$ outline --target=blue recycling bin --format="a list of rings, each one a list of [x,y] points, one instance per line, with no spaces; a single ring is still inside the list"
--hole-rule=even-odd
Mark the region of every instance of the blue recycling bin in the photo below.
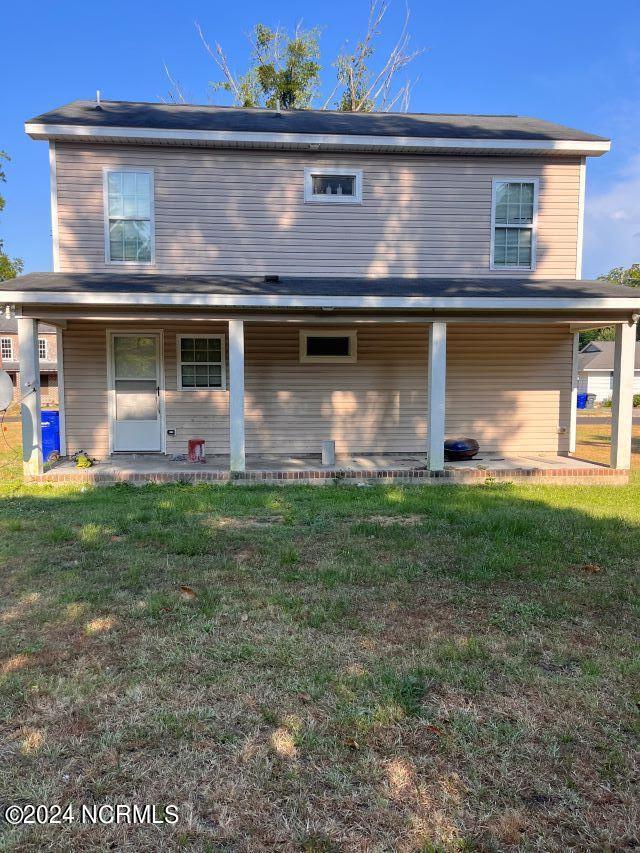
[[[588,393],[577,393],[577,409],[586,409],[587,405]]]
[[[59,411],[53,410],[44,410],[41,414],[41,426],[42,442],[43,460],[47,461],[53,452],[60,453],[60,434]]]

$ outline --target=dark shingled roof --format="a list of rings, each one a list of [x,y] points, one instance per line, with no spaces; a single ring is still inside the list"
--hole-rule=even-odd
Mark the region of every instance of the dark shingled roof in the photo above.
[[[7,318],[2,314],[0,314],[0,334],[17,334],[17,320],[14,318]],[[55,327],[45,324],[39,323],[39,332],[45,334],[55,334],[56,330]],[[0,290],[2,290],[8,282],[4,281],[0,281]]]
[[[301,296],[354,296],[458,298],[599,298],[640,299],[640,290],[600,281],[576,280],[537,280],[501,277],[457,278],[418,278],[396,277],[372,278],[279,276],[278,281],[268,281],[262,276],[188,275],[145,273],[31,273],[0,283],[0,290],[42,292],[52,291],[59,292],[167,294],[172,293],[232,296],[296,295]]]
[[[511,115],[356,113],[322,110],[289,110],[278,113],[274,110],[211,106],[117,101],[102,101],[99,107],[95,101],[77,100],[29,119],[28,123],[109,127],[272,133],[328,134],[426,138],[471,139],[606,141],[602,137],[536,118]]]
[[[578,367],[579,371],[588,370],[596,370],[613,371],[614,367],[614,355],[615,341],[592,341],[581,350],[578,356]],[[635,369],[640,371],[640,343],[636,341],[635,358]]]

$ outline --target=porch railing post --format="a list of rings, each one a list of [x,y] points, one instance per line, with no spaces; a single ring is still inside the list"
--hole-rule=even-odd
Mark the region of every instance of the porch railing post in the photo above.
[[[43,459],[41,429],[41,397],[39,364],[38,321],[30,318],[18,318],[18,334],[20,373],[23,469],[25,477],[40,476],[43,471]]]
[[[572,350],[572,373],[570,401],[569,426],[569,453],[575,453],[576,449],[577,427],[577,405],[578,383],[578,366],[579,344],[579,332],[573,333]]]
[[[629,469],[631,464],[632,421],[633,411],[633,387],[635,360],[636,332],[636,324],[621,323],[616,326],[615,338],[612,407],[611,450],[610,466],[617,469]]]
[[[235,472],[243,472],[245,468],[245,395],[244,362],[244,321],[235,319],[229,321],[229,413],[230,435],[230,471]]]
[[[434,471],[444,470],[445,410],[446,368],[446,340],[447,326],[445,322],[433,322],[429,327],[428,352],[428,385],[427,392],[428,414],[428,469]]]

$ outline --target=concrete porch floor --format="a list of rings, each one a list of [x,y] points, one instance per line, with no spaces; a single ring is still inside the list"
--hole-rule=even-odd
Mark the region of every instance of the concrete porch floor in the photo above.
[[[86,469],[77,469],[71,460],[62,459],[36,479],[41,482],[55,483],[86,482],[98,484],[161,482],[234,482],[239,484],[308,482],[318,484],[335,481],[352,482],[410,482],[428,484],[461,483],[482,483],[489,479],[505,481],[539,481],[559,483],[627,483],[629,472],[570,457],[548,454],[517,455],[481,452],[475,459],[464,462],[446,462],[444,471],[432,472],[426,468],[426,457],[421,454],[378,454],[338,457],[335,467],[322,466],[319,455],[247,454],[247,471],[233,474],[229,472],[229,457],[225,455],[208,456],[206,463],[195,464],[157,454],[117,454]]]

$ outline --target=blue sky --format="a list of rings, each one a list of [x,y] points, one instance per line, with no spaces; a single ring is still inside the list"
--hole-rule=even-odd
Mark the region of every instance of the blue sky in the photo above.
[[[411,109],[422,112],[514,113],[538,116],[613,138],[612,153],[588,162],[584,276],[595,276],[616,265],[640,261],[640,9],[639,0],[611,0],[604,6],[591,0],[540,0],[535,5],[502,0],[460,0],[456,3],[413,2],[411,30],[414,44],[427,50],[413,65],[412,76],[421,76],[412,96]],[[103,98],[155,101],[168,90],[163,61],[198,103],[213,100],[206,83],[220,76],[199,42],[193,22],[199,20],[209,40],[221,41],[234,68],[240,70],[247,53],[246,34],[256,21],[293,27],[297,21],[322,27],[321,47],[327,67],[346,41],[361,33],[368,13],[368,0],[326,0],[321,5],[287,0],[271,3],[169,2],[165,0],[92,4],[84,2],[6,4],[2,16],[0,147],[12,155],[3,192],[8,204],[0,219],[0,232],[9,254],[23,257],[26,271],[51,269],[48,159],[46,143],[32,141],[22,132],[24,119],[76,98],[92,98],[100,88]],[[392,0],[383,42],[391,43],[405,14],[403,0]],[[332,68],[324,76],[330,90]],[[225,103],[224,95],[216,94],[214,102]]]

